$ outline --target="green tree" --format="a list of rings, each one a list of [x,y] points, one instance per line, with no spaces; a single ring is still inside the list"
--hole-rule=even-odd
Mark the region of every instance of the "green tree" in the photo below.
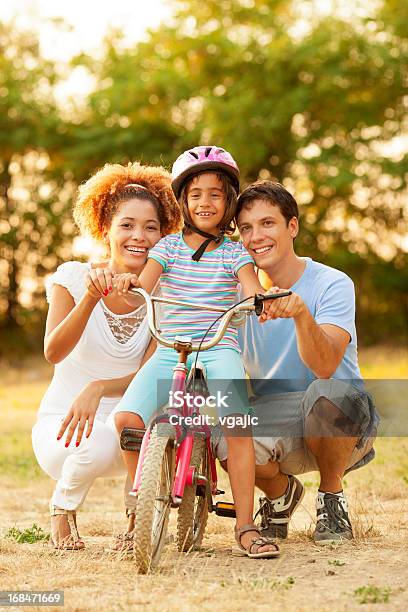
[[[310,255],[349,273],[356,282],[360,318],[359,327],[366,340],[383,340],[386,336],[403,338],[407,333],[408,290],[406,232],[407,228],[406,189],[407,161],[401,148],[407,101],[403,94],[408,72],[402,59],[407,53],[405,9],[397,10],[395,0],[387,0],[365,17],[322,17],[317,11],[302,19],[302,11],[312,4],[298,0],[175,0],[172,21],[149,33],[145,41],[128,48],[117,30],[106,38],[101,58],[79,56],[72,65],[85,65],[97,83],[83,107],[79,107],[62,121],[52,95],[58,76],[55,66],[41,57],[35,36],[0,25],[0,193],[2,245],[0,315],[4,324],[15,325],[27,316],[21,282],[28,266],[39,277],[68,254],[66,243],[73,230],[68,211],[74,186],[104,163],[137,160],[169,166],[183,149],[201,143],[220,143],[231,151],[240,163],[243,184],[259,177],[275,177],[294,191],[301,208],[302,228],[297,245],[301,255]],[[34,295],[34,308],[42,309],[42,301]]]
[[[406,112],[404,93],[407,71],[402,59],[408,47],[400,20],[392,20],[392,1],[387,2],[377,15],[346,20],[333,16],[321,18],[318,14],[308,22],[306,32],[296,15],[302,3],[293,1],[229,0],[201,2],[185,0],[174,3],[175,13],[172,23],[150,33],[147,41],[127,50],[117,35],[107,42],[107,53],[97,68],[99,87],[89,100],[91,124],[99,117],[99,126],[86,142],[94,162],[101,150],[105,159],[139,158],[170,163],[183,148],[199,143],[223,143],[239,160],[244,184],[259,177],[275,177],[295,192],[301,206],[302,231],[298,242],[300,253],[316,257],[351,274],[356,282],[359,306],[363,315],[359,325],[369,339],[373,319],[381,322],[378,333],[406,334],[407,293],[406,254],[406,182],[407,162],[397,148]],[[390,280],[385,288],[384,275]]]
[[[37,287],[36,279],[54,267],[57,261],[58,250],[64,241],[62,229],[64,208],[67,202],[66,191],[59,192],[58,187],[62,178],[59,173],[58,166],[61,153],[61,124],[53,97],[53,89],[57,81],[55,66],[41,57],[38,40],[33,33],[20,31],[11,24],[0,24],[0,233],[1,237],[0,296],[0,326],[7,331],[9,339],[25,324],[36,322],[44,300]],[[70,234],[70,228],[65,225],[66,234]]]

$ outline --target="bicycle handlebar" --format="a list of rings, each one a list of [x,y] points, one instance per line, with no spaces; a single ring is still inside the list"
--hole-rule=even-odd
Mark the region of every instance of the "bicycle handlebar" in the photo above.
[[[199,342],[196,344],[192,343],[192,352],[208,350],[217,344],[222,338],[232,318],[237,314],[244,313],[248,315],[254,312],[259,316],[262,311],[262,303],[267,300],[290,296],[292,292],[288,291],[277,294],[266,294],[268,295],[257,294],[248,300],[253,299],[252,303],[242,303],[228,310],[212,306],[203,306],[190,302],[150,295],[143,288],[131,288],[131,292],[139,295],[145,300],[147,309],[147,317],[150,333],[160,344],[169,348],[174,348],[175,342],[163,337],[156,325],[156,314],[153,306],[154,302],[183,306],[196,309],[212,311],[213,312],[225,313],[221,318],[218,325],[217,330],[213,338],[203,343]]]

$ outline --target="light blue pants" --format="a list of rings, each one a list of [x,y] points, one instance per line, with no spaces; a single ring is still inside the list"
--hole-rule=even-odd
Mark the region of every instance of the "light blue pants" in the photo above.
[[[160,408],[169,402],[169,394],[174,368],[178,361],[178,354],[174,350],[160,347],[139,371],[133,380],[122,398],[113,411],[112,415],[121,412],[133,412],[141,417],[145,425],[155,416],[161,412]],[[246,386],[246,377],[241,356],[234,348],[220,348],[205,351],[199,355],[199,360],[206,366],[208,388],[211,395],[227,397],[217,408],[218,416],[226,416],[232,414],[240,414],[245,415],[251,412]],[[194,353],[188,356],[187,364],[190,368],[194,363],[196,354]]]

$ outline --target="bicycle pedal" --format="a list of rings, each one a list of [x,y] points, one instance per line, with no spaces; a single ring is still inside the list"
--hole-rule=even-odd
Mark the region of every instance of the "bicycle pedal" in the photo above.
[[[236,518],[236,513],[234,503],[221,501],[222,502],[217,502],[215,505],[215,511],[216,515],[225,517]]]
[[[140,451],[141,446],[144,434],[146,430],[144,429],[131,428],[127,427],[122,430],[120,437],[120,445],[122,450],[133,451]]]

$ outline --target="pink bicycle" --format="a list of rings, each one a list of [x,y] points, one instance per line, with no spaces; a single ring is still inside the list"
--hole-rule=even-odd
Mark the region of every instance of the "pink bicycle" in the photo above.
[[[170,508],[178,508],[176,541],[179,551],[187,551],[201,545],[209,512],[222,516],[235,517],[234,504],[227,502],[213,502],[213,496],[224,493],[217,488],[217,470],[211,447],[211,430],[207,424],[190,427],[178,423],[188,423],[188,417],[197,417],[199,410],[190,402],[184,400],[180,409],[169,407],[144,430],[125,428],[121,435],[121,447],[126,450],[141,450],[132,493],[137,496],[137,505],[134,535],[134,552],[136,563],[142,574],[157,566],[166,537]],[[227,311],[214,307],[205,307],[205,309],[220,313],[217,331],[211,340],[193,344],[191,337],[177,336],[172,340],[163,337],[157,327],[154,302],[204,309],[193,303],[151,296],[142,289],[132,289],[146,300],[148,321],[150,332],[157,342],[176,351],[179,355],[179,361],[173,371],[171,391],[184,399],[191,390],[194,397],[201,396],[205,399],[208,392],[204,368],[196,361],[189,377],[186,363],[189,353],[207,350],[219,343],[230,323],[239,325],[245,322],[245,316],[254,313],[261,314],[263,300],[288,296],[291,292],[257,296],[244,300]]]

